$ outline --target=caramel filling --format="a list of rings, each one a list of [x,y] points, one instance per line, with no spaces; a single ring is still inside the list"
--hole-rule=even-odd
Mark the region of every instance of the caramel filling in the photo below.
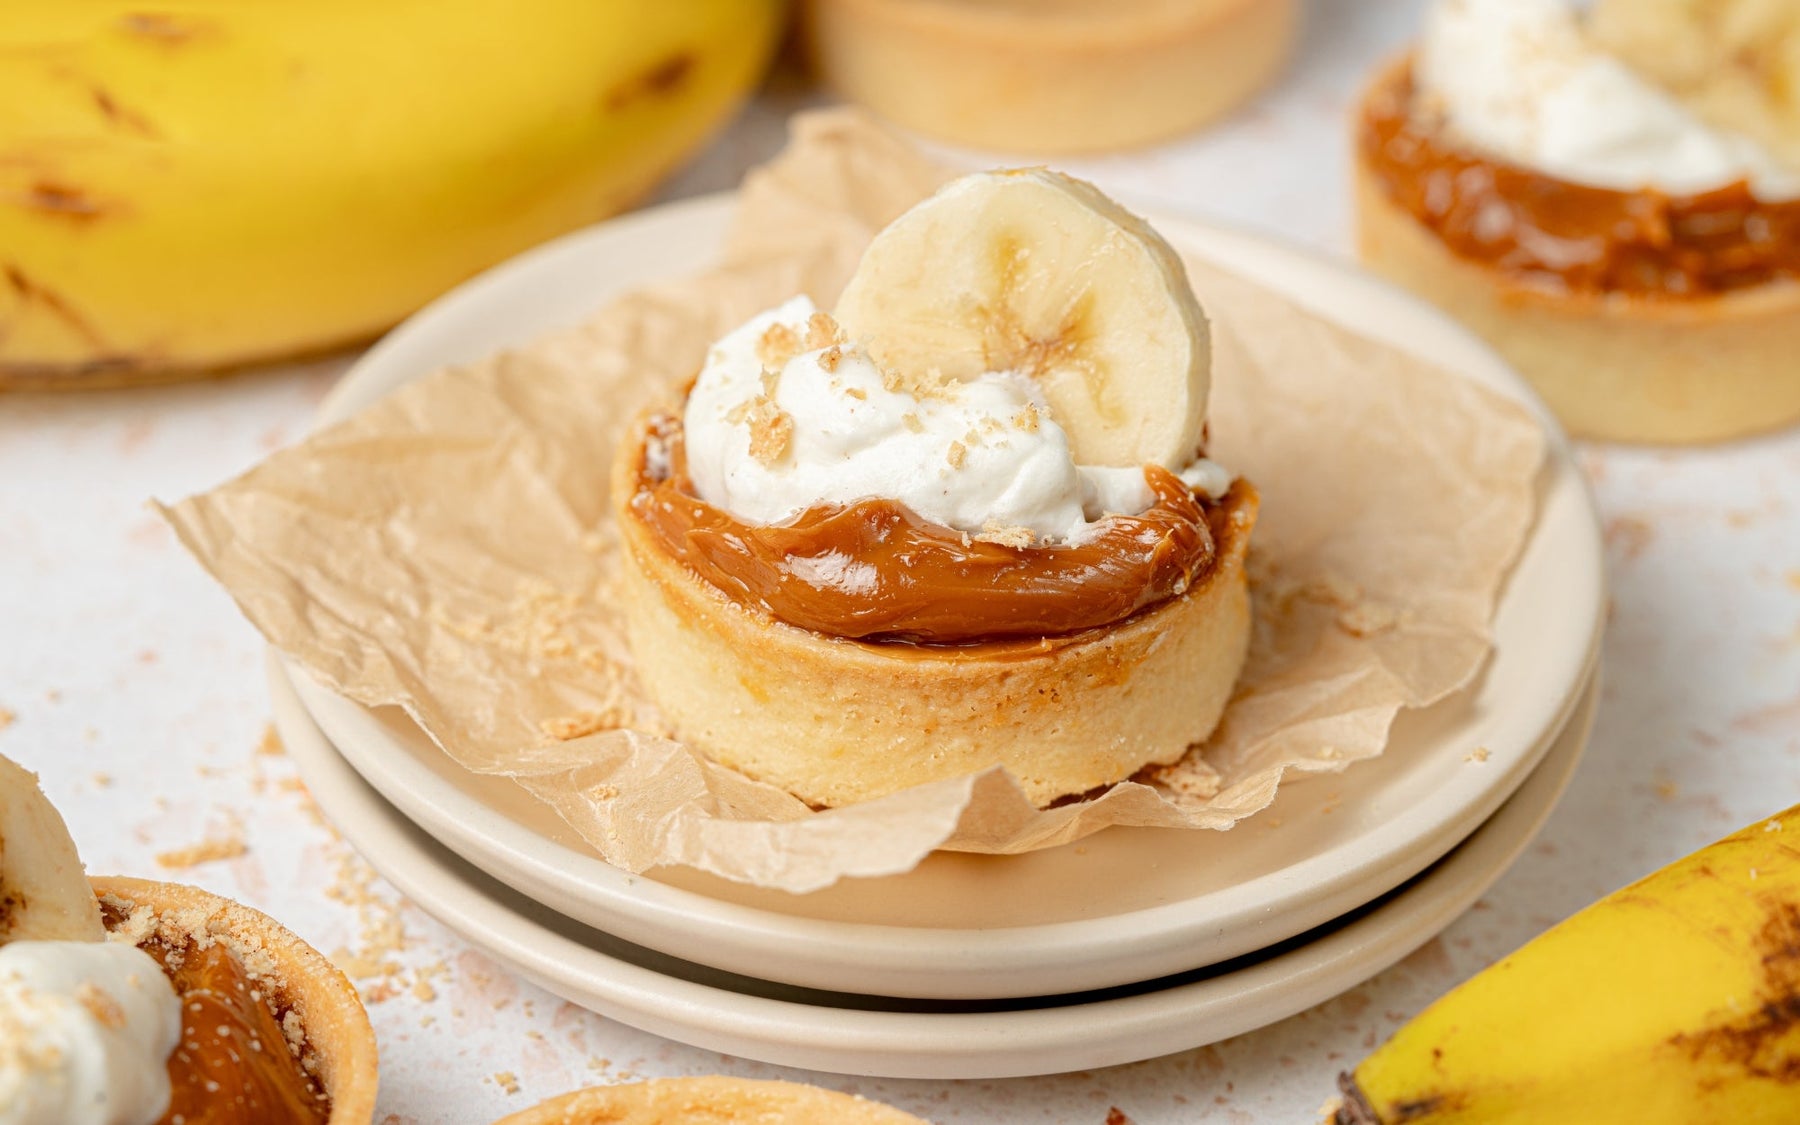
[[[1367,165],[1386,194],[1461,257],[1526,280],[1572,292],[1618,292],[1651,297],[1682,297],[1721,293],[1800,276],[1800,202],[1760,202],[1743,182],[1701,194],[1673,196],[1651,189],[1620,191],[1582,185],[1481,156],[1458,146],[1417,106],[1409,68],[1379,83],[1365,103],[1358,140]]]
[[[301,1066],[268,999],[224,945],[173,947],[152,940],[141,947],[160,962],[179,996],[182,1008],[182,1037],[167,1063],[172,1086],[171,1104],[158,1125],[325,1125],[330,1115],[330,1102],[321,1087]]]
[[[628,509],[672,557],[740,604],[761,609],[780,621],[824,634],[864,640],[949,645],[1058,636],[1115,623],[1188,590],[1205,577],[1217,557],[1215,519],[1225,520],[1231,501],[1205,502],[1172,474],[1153,465],[1145,471],[1156,501],[1144,514],[1109,518],[1093,538],[1068,546],[1016,547],[979,539],[924,520],[898,502],[880,499],[814,507],[779,525],[752,525],[698,498],[688,477],[680,419],[662,414],[651,422]]]

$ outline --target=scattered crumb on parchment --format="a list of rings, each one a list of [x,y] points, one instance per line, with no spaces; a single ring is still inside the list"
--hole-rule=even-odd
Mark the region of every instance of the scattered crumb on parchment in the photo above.
[[[502,1071],[493,1075],[492,1080],[507,1094],[517,1094],[521,1088],[515,1073],[508,1071]]]
[[[1491,753],[1489,749],[1485,747],[1478,746],[1465,755],[1464,761],[1474,763],[1482,763],[1488,761]]]
[[[603,731],[620,729],[628,724],[629,717],[621,708],[609,707],[604,710],[585,710],[567,715],[551,717],[540,721],[540,729],[552,739],[559,741],[570,741]]]
[[[17,714],[13,711],[4,707],[0,707],[0,730],[3,730],[13,725],[17,719]]]

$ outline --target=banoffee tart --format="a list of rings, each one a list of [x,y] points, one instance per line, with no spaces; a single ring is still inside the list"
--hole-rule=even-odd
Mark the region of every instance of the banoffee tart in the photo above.
[[[820,78],[844,96],[906,127],[952,143],[993,150],[1045,154],[1118,150],[1167,140],[1225,115],[1271,81],[1289,57],[1301,23],[1301,4],[1294,0],[916,0],[807,0],[800,10],[801,39]]]
[[[848,804],[1002,765],[1039,806],[1118,782],[1151,765],[1172,763],[1214,730],[1245,658],[1250,620],[1244,562],[1258,501],[1253,487],[1204,458],[1209,332],[1178,258],[1156,233],[1087,185],[1040,169],[964,176],[901,217],[873,240],[832,317],[799,298],[753,319],[717,343],[683,403],[649,414],[622,443],[611,484],[625,553],[624,604],[638,675],[677,736],[724,764],[823,807]]]
[[[1615,441],[1684,442],[1724,439],[1800,420],[1800,169],[1753,139],[1707,122],[1598,45],[1565,0],[1439,0],[1417,51],[1384,67],[1366,92],[1356,119],[1356,199],[1359,252],[1374,268],[1438,304],[1480,333],[1528,377],[1573,433]]]
[[[62,821],[26,771],[0,757],[0,1120],[10,1125],[369,1125],[376,1105],[377,1059],[373,1031],[351,983],[322,956],[265,915],[196,888],[125,878],[86,878]]]
[[[712,1076],[661,1080],[585,1089],[551,1099],[498,1121],[493,1125],[773,1125],[926,1125],[919,1118],[865,1099],[798,1083]]]

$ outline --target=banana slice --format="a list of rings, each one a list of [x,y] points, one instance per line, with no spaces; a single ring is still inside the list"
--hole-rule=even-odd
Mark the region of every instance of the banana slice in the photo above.
[[[57,940],[100,941],[105,939],[98,903],[63,820],[38,787],[36,776],[0,755],[0,945],[19,940]]]
[[[837,306],[837,321],[886,371],[904,380],[967,379],[986,371],[1015,371],[1033,379],[1068,435],[1077,463],[1096,466],[1187,465],[1201,446],[1209,384],[1209,331],[1178,255],[1153,229],[1086,183],[1042,168],[972,174],[957,179],[889,225],[871,243]]]

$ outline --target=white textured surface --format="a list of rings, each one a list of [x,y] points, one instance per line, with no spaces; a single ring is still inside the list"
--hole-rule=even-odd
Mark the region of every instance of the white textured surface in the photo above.
[[[478,1125],[576,1085],[642,1076],[722,1072],[768,1077],[778,1070],[656,1040],[564,1005],[470,951],[376,880],[311,813],[287,760],[257,751],[268,719],[260,640],[143,507],[146,496],[173,498],[210,486],[302,434],[317,402],[344,365],[340,359],[192,387],[74,397],[0,396],[0,705],[17,716],[0,734],[0,750],[43,774],[94,870],[186,879],[271,912],[324,950],[348,949],[351,969],[398,968],[362,980],[383,1049],[382,1125]],[[1331,1092],[1332,1077],[1441,991],[1597,896],[1800,797],[1800,434],[1692,453],[1594,449],[1582,453],[1608,520],[1616,601],[1597,733],[1573,788],[1536,846],[1474,911],[1396,968],[1307,1014],[1219,1045],[1127,1067],[1041,1079],[972,1083],[892,1082],[790,1074],[887,1100],[939,1122],[1055,1122],[1101,1125],[1114,1105],[1137,1123],[1306,1121]],[[1283,87],[1209,135],[1157,151],[1069,166],[1127,197],[1223,218],[1339,253],[1349,246],[1344,114],[1365,71],[1407,37],[1421,5],[1400,0],[1316,0],[1302,54]],[[766,99],[667,193],[670,198],[730,186],[743,168],[779,146],[779,115],[799,99],[786,94]],[[177,872],[161,867],[154,856],[211,838],[243,840],[244,854]],[[397,927],[406,948],[383,952]]]

